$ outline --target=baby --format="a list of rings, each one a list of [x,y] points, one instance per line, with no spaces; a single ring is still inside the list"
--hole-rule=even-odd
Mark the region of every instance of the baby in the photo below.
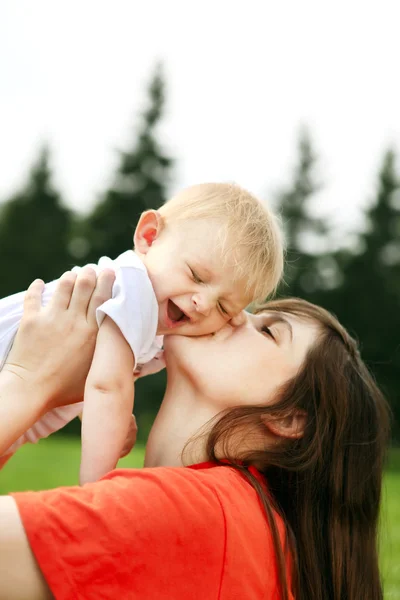
[[[197,184],[184,190],[158,209],[146,211],[141,216],[134,235],[134,250],[129,250],[114,260],[104,257],[93,267],[98,271],[111,267],[116,273],[112,297],[97,310],[98,332],[95,351],[85,388],[84,402],[56,409],[46,414],[5,453],[13,453],[18,446],[27,441],[35,442],[62,427],[82,411],[82,450],[80,474],[81,483],[97,480],[116,466],[128,432],[133,407],[135,374],[159,370],[162,336],[172,334],[198,336],[216,332],[228,322],[239,324],[239,313],[252,301],[264,300],[277,286],[283,270],[283,250],[281,234],[275,216],[252,195],[236,184]],[[0,369],[4,363],[21,320],[24,293],[0,300]],[[57,282],[46,285],[43,295],[43,305],[48,302]]]

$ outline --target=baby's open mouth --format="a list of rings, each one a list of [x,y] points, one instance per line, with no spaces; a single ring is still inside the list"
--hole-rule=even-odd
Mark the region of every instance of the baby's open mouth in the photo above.
[[[169,298],[168,302],[167,309],[168,318],[174,323],[178,322],[182,323],[188,321],[189,319],[185,313],[171,300]]]

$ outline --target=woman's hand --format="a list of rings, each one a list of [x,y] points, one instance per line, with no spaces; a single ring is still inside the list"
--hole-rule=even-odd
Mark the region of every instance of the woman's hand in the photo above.
[[[92,360],[98,328],[96,321],[96,309],[111,296],[115,274],[109,270],[101,272],[96,280],[96,273],[91,268],[84,268],[77,274],[69,272],[62,276],[48,305],[44,307],[40,304],[44,283],[37,279],[27,290],[24,303],[24,314],[11,351],[2,370],[19,378],[20,385],[28,391],[32,401],[38,402],[44,412],[61,405],[73,403],[80,400],[83,396],[85,380]]]

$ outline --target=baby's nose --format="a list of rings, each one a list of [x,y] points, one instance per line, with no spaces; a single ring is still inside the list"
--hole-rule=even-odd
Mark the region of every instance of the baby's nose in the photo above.
[[[211,309],[211,303],[209,299],[206,294],[195,294],[192,298],[193,303],[196,311],[200,313],[205,316],[209,316]]]

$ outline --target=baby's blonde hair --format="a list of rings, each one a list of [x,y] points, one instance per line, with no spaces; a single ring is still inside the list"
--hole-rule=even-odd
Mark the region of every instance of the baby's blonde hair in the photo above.
[[[220,241],[224,248],[224,256],[233,255],[236,260],[236,279],[246,279],[246,290],[252,295],[253,301],[260,302],[274,292],[282,276],[284,260],[283,238],[279,220],[272,212],[253,195],[238,185],[229,183],[205,183],[188,187],[166,202],[159,210],[166,223],[180,220],[213,219],[222,222],[221,237]]]

